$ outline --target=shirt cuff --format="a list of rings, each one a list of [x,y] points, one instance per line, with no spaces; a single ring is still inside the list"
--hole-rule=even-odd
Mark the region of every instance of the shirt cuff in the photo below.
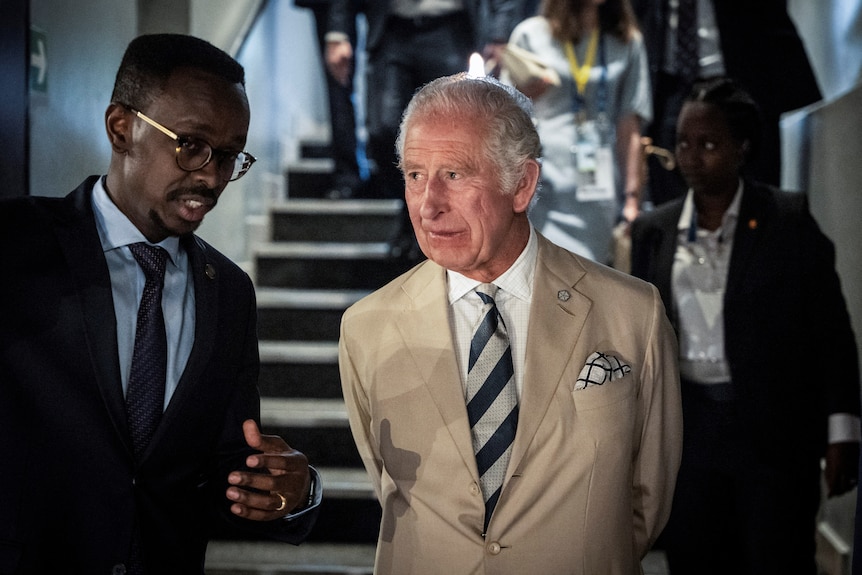
[[[830,415],[828,419],[828,440],[830,444],[845,442],[860,442],[862,439],[862,429],[860,429],[860,417],[847,413],[836,413]]]
[[[311,478],[311,482],[309,498],[307,504],[299,510],[288,514],[285,519],[290,521],[300,517],[319,506],[322,500],[323,492],[322,482],[319,474],[314,467],[309,466],[309,471]]]

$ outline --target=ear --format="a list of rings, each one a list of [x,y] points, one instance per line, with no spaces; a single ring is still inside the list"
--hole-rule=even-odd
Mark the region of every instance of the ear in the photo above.
[[[108,107],[105,114],[105,123],[107,135],[113,151],[119,154],[125,154],[131,146],[131,130],[132,124],[131,115],[127,108],[115,103],[111,103]]]
[[[514,193],[513,202],[513,206],[515,213],[519,213],[526,212],[536,191],[540,173],[540,164],[535,160],[529,160],[526,164],[523,174]]]

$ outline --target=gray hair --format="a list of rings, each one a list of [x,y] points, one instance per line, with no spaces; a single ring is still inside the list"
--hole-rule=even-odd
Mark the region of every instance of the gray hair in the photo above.
[[[418,90],[409,103],[403,114],[396,143],[398,166],[402,167],[405,135],[411,124],[417,121],[438,118],[468,117],[478,130],[484,128],[485,145],[483,149],[487,159],[496,166],[502,189],[505,193],[513,193],[523,174],[529,160],[540,161],[541,147],[539,137],[534,124],[531,101],[515,88],[504,84],[492,77],[476,77],[461,73],[431,81]]]

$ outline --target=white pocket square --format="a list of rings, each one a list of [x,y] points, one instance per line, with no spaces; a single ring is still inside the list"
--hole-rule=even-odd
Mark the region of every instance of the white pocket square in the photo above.
[[[588,358],[577,379],[574,389],[577,390],[583,389],[590,385],[601,385],[608,381],[619,379],[631,372],[631,367],[627,364],[623,363],[615,356],[598,352],[593,352]]]

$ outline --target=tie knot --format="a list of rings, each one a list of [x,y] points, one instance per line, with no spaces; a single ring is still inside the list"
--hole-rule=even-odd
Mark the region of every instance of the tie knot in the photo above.
[[[478,286],[475,290],[476,292],[485,304],[494,303],[494,299],[498,290],[498,286],[492,283],[483,283]]]
[[[154,246],[144,242],[129,244],[129,249],[144,272],[147,279],[161,281],[164,277],[166,268],[167,252],[162,248],[158,246]]]

